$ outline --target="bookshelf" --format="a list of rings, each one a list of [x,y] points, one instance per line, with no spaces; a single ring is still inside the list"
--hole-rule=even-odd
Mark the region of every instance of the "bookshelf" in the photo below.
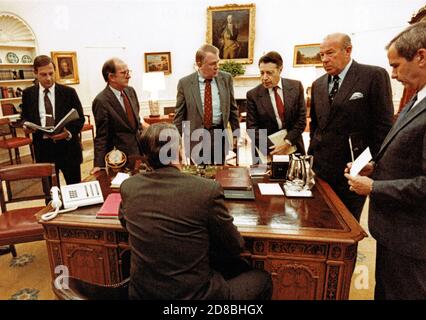
[[[33,84],[34,78],[32,63],[37,51],[36,43],[36,39],[32,30],[24,21],[14,14],[8,13],[0,13],[0,24],[2,27],[2,37],[0,37],[0,103],[11,103],[17,106],[21,103],[22,91]]]

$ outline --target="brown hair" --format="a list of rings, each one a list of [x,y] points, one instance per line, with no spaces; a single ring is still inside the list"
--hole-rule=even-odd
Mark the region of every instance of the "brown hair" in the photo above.
[[[106,82],[108,82],[109,74],[112,74],[116,72],[115,60],[116,62],[117,58],[111,58],[105,62],[102,68],[102,74],[105,81]]]
[[[53,66],[55,70],[56,69],[55,65],[50,57],[46,55],[39,55],[34,59],[33,66],[35,72],[39,71],[38,70],[38,68],[49,65],[51,62]]]
[[[404,58],[408,61],[412,61],[416,54],[418,50],[422,48],[426,48],[426,22],[419,22],[410,26],[393,38],[386,47],[387,51],[393,44],[398,54],[398,55]]]
[[[171,150],[171,152],[179,152],[179,148],[181,144],[181,140],[179,132],[175,125],[169,123],[161,122],[150,125],[147,129],[142,132],[141,137],[142,161],[150,167],[154,169],[164,167],[170,165],[170,154],[162,154],[166,150]],[[167,144],[169,144],[165,150],[160,150]],[[166,159],[162,159],[162,156],[169,157]],[[171,160],[180,160],[179,159],[173,159]]]
[[[267,53],[260,58],[259,61],[258,65],[260,65],[262,63],[272,63],[276,64],[278,68],[282,67],[283,65],[283,60],[281,56],[278,52],[274,51],[271,51]]]

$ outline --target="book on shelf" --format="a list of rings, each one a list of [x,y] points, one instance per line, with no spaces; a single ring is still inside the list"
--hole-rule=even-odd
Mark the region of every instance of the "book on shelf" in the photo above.
[[[76,109],[72,108],[55,126],[48,126],[44,127],[33,123],[26,120],[23,124],[27,127],[34,130],[39,130],[49,134],[56,134],[62,131],[62,130],[66,125],[72,121],[79,119],[80,117]]]
[[[252,189],[252,185],[250,176],[248,168],[244,167],[224,167],[219,169],[216,173],[215,180],[220,183],[224,190],[248,190]]]
[[[96,214],[96,218],[114,219],[118,219],[119,209],[119,208],[121,201],[121,194],[116,192],[114,192],[109,194],[103,204],[99,210]]]

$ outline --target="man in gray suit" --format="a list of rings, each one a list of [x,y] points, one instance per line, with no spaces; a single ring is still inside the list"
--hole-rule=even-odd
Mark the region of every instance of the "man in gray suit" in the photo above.
[[[198,162],[203,160],[204,163],[223,163],[228,150],[224,145],[223,140],[228,141],[227,146],[230,142],[233,147],[236,142],[235,137],[232,142],[226,140],[226,134],[223,130],[227,128],[229,123],[233,131],[239,128],[239,114],[237,105],[234,97],[234,93],[232,76],[225,72],[219,71],[219,49],[212,45],[204,44],[196,53],[196,63],[199,70],[179,80],[177,88],[177,98],[174,122],[180,133],[184,133],[185,144],[190,145],[192,159]],[[203,143],[203,155],[201,160],[198,156],[201,154],[193,147],[202,141],[205,142],[206,136],[201,140],[193,130],[204,128],[208,131],[211,145],[211,150],[208,143]],[[223,132],[225,139],[214,139],[214,133],[219,133]],[[187,144],[187,138],[192,137],[190,144]],[[219,158],[213,156],[220,154]],[[186,155],[189,156],[187,148]],[[189,123],[190,128],[186,127]]]
[[[128,231],[131,248],[131,268],[129,293],[130,299],[236,299],[240,300],[269,299],[272,293],[272,283],[270,275],[265,271],[252,269],[240,257],[244,241],[233,223],[233,219],[226,207],[222,188],[216,181],[194,176],[181,172],[181,140],[178,130],[174,125],[166,123],[157,123],[150,126],[142,135],[143,162],[149,166],[150,171],[130,177],[121,186],[122,201],[120,211],[120,221]]]
[[[368,146],[373,156],[377,154],[381,144],[392,125],[393,107],[389,75],[385,69],[375,66],[359,64],[351,58],[352,45],[349,35],[337,33],[329,35],[325,38],[320,47],[320,55],[324,68],[327,73],[315,81],[312,86],[310,137],[310,144],[308,153],[314,156],[314,170],[316,174],[330,184],[333,189],[356,219],[359,220],[366,197],[350,192],[346,180],[343,175],[347,163],[351,161],[351,150],[349,144],[349,138],[351,138],[355,158]]]
[[[426,194],[426,21],[411,26],[395,37],[387,46],[389,63],[393,69],[392,78],[397,79],[408,89],[412,89],[417,93],[405,107],[384,141],[374,161],[369,163],[358,176],[352,177],[346,173],[350,189],[358,194],[370,196],[369,219],[369,230],[377,241],[376,264],[376,278],[375,299],[426,299]]]
[[[281,73],[283,69],[283,61],[279,53],[272,51],[266,54],[259,59],[259,66],[262,83],[253,89],[247,92],[247,129],[255,129],[255,145],[259,148],[259,129],[267,129],[267,136],[285,128],[288,131],[283,144],[279,146],[275,146],[268,140],[268,154],[271,150],[271,155],[278,154],[288,154],[291,146],[294,145],[298,153],[305,154],[305,150],[303,142],[302,135],[306,125],[306,109],[304,97],[304,91],[301,82],[290,79],[281,78]]]
[[[92,104],[92,110],[94,115],[96,127],[96,136],[94,142],[94,167],[91,172],[91,174],[98,172],[103,167],[105,167],[105,155],[115,147],[125,153],[128,158],[133,155],[140,156],[139,136],[143,127],[140,120],[139,113],[139,103],[136,92],[133,88],[128,85],[131,72],[123,61],[117,58],[112,58],[105,62],[102,69],[102,74],[107,84],[104,90],[97,95]]]

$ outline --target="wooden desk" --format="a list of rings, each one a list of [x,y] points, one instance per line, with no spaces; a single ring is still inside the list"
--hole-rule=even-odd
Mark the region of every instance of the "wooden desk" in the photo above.
[[[314,198],[292,199],[281,196],[262,196],[257,185],[263,178],[254,180],[255,201],[247,200],[227,201],[227,205],[238,227],[246,242],[246,250],[244,254],[255,268],[267,270],[271,273],[274,286],[273,299],[348,299],[351,280],[357,252],[357,243],[367,235],[325,181],[318,179],[313,191]],[[75,213],[63,214],[48,222],[42,222],[45,232],[52,275],[55,278],[54,270],[57,265],[68,266],[70,274],[90,282],[105,284],[117,283],[129,275],[129,259],[130,255],[127,232],[122,228],[118,220],[108,219],[96,219],[95,214],[101,205],[80,208]],[[105,190],[104,196],[111,190],[107,187],[109,179],[103,174],[98,177]]]
[[[158,117],[153,117],[147,116],[143,117],[144,121],[149,124],[152,124],[160,122],[164,122],[173,123],[174,116],[170,117],[167,115],[162,115]]]

